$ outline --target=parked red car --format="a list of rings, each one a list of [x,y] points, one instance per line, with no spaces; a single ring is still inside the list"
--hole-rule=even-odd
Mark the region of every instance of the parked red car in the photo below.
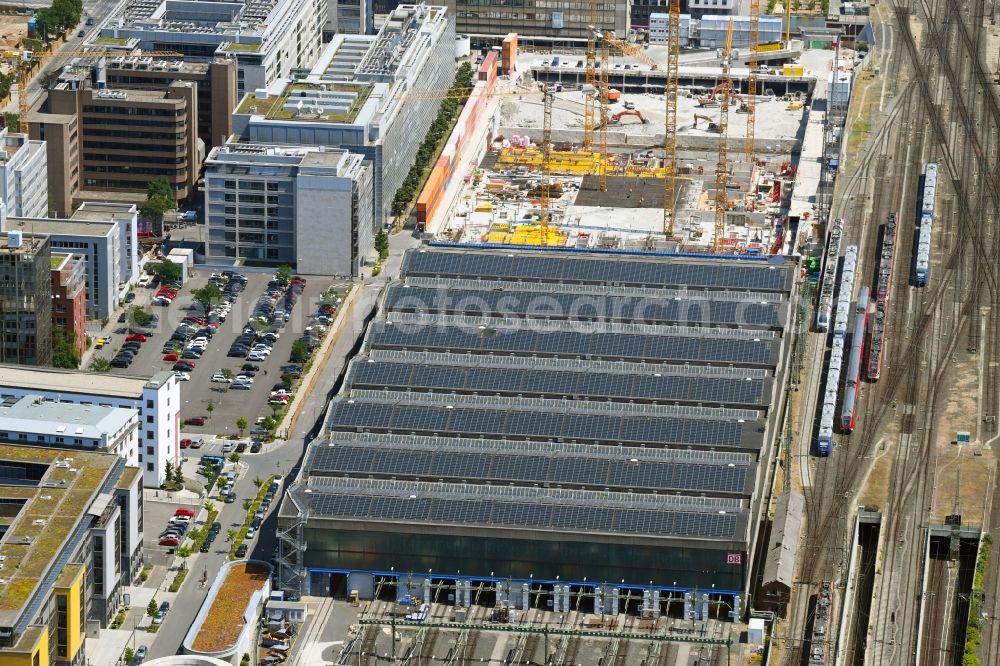
[[[186,367],[190,370],[195,368],[196,364],[190,360],[184,359],[180,359],[175,362],[175,366],[182,366]]]
[[[182,439],[180,442],[180,448],[182,449],[186,449],[190,447],[192,443],[192,439]]]
[[[188,418],[184,421],[184,425],[200,426],[204,426],[206,422],[206,417],[202,416]]]
[[[169,353],[164,355],[162,360],[166,362],[175,362],[179,360],[178,354],[174,353]]]
[[[192,518],[196,517],[196,512],[192,509],[181,507],[183,508],[178,508],[175,512],[174,516],[186,516]],[[185,440],[190,442],[192,440]]]
[[[126,341],[129,342],[134,341],[143,342],[147,341],[147,336],[140,334],[131,334],[126,337]]]
[[[159,545],[163,546],[174,547],[178,546],[179,542],[178,538],[172,537],[165,537],[159,540]]]

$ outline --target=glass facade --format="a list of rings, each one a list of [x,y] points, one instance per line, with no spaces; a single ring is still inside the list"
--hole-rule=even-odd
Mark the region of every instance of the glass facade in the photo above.
[[[521,579],[579,581],[624,581],[628,584],[691,588],[709,588],[714,584],[716,590],[739,591],[744,587],[746,557],[742,547],[735,546],[733,551],[672,545],[660,547],[625,543],[597,543],[584,540],[535,540],[494,537],[474,537],[440,534],[410,534],[311,527],[307,526],[305,564],[310,569],[413,572],[434,571],[436,576],[459,572],[466,576]]]

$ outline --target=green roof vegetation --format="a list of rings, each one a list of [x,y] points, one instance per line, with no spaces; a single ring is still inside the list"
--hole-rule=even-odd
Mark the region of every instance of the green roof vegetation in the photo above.
[[[50,261],[51,269],[57,269],[62,264],[65,259],[65,255],[52,255]]]
[[[258,52],[260,48],[260,44],[256,43],[241,43],[231,42],[223,49],[228,51],[243,52]]]
[[[102,36],[96,39],[95,43],[99,44],[124,46],[127,45],[129,40],[126,38],[119,38]]]
[[[73,460],[71,468],[49,468],[43,480],[65,485],[50,487],[34,487],[32,495],[14,520],[0,551],[6,557],[5,570],[10,572],[7,583],[0,586],[0,611],[19,611],[29,599],[92,501],[116,459],[113,454],[99,454],[76,451],[70,452],[25,446],[0,445],[0,460],[17,460],[48,466],[68,454]],[[27,536],[28,543],[21,542]]]

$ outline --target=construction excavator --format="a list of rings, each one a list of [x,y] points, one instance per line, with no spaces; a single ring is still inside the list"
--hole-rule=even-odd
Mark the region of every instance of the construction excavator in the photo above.
[[[626,116],[635,116],[644,124],[649,124],[650,121],[643,116],[640,111],[632,109],[634,110],[624,110],[613,115],[607,121],[607,125],[612,126],[621,124],[621,119]]]
[[[697,98],[698,106],[702,108],[713,108],[719,106],[718,96],[724,89],[727,83],[723,82],[711,89],[707,97],[701,97]],[[748,113],[748,106],[745,100],[737,93],[730,90],[729,95],[730,101],[738,104],[737,113]]]
[[[698,128],[698,121],[703,119],[706,123],[706,131],[713,132],[719,132],[719,128],[717,124],[711,117],[699,114],[694,114],[694,121],[693,128],[696,129]]]

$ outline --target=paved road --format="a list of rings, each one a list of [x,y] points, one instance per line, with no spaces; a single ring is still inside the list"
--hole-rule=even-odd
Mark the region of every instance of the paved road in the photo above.
[[[192,556],[187,562],[192,572],[171,607],[185,610],[169,614],[150,647],[150,659],[176,654],[198,609],[204,600],[207,588],[202,589],[198,583],[203,571],[209,571],[209,581],[226,558],[225,529],[242,523],[245,513],[242,507],[242,499],[253,495],[256,489],[252,483],[255,476],[266,477],[271,474],[282,474],[285,478],[282,491],[298,471],[306,443],[306,436],[313,428],[325,408],[326,396],[333,386],[358,336],[363,333],[364,316],[370,310],[387,281],[398,275],[402,253],[408,248],[416,246],[419,242],[407,231],[390,237],[390,257],[382,274],[359,285],[358,301],[348,326],[332,345],[326,366],[313,391],[304,403],[301,417],[290,439],[257,455],[244,455],[241,462],[246,464],[245,472],[236,482],[236,492],[241,501],[231,504],[216,504],[222,507],[219,519],[223,527],[223,536],[217,543],[219,547],[211,553]],[[274,501],[258,537],[251,543],[250,557],[266,561],[270,559],[277,541],[276,532],[278,501]]]

